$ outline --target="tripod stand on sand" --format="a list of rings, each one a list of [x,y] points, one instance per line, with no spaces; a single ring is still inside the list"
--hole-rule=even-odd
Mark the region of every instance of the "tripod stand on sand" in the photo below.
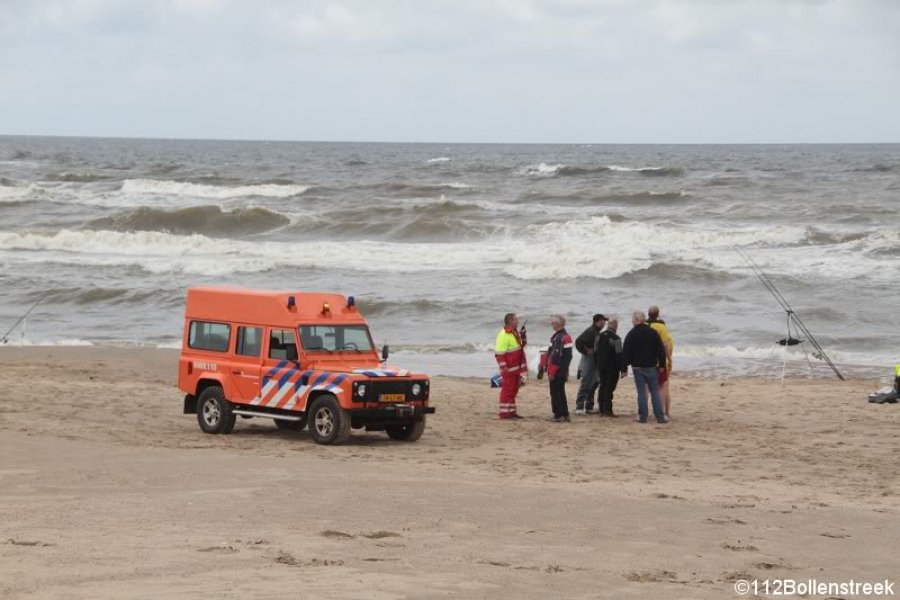
[[[752,259],[746,251],[740,248],[735,248],[739,255],[746,261],[762,283],[777,300],[786,314],[787,324],[787,334],[785,338],[778,341],[778,344],[787,347],[801,344],[805,341],[809,342],[815,350],[813,357],[825,361],[839,379],[845,379],[812,334],[765,273],[761,269]],[[781,379],[783,392],[787,357],[785,353]],[[804,336],[805,340],[797,338],[792,336],[792,328]],[[811,372],[812,364],[805,348],[803,348]]]

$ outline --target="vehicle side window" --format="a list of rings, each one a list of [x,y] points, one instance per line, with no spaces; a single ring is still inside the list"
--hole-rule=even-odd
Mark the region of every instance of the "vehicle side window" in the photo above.
[[[294,356],[296,356],[296,339],[293,330],[271,330],[269,344],[269,358],[283,360],[287,358],[287,348],[291,346],[294,348]]]
[[[227,352],[229,348],[230,332],[230,325],[221,323],[217,323],[197,321],[192,321],[190,326],[189,335],[188,346],[193,349],[208,350],[222,352]]]
[[[237,329],[236,351],[236,355],[260,357],[262,343],[262,327],[246,327],[242,326]]]

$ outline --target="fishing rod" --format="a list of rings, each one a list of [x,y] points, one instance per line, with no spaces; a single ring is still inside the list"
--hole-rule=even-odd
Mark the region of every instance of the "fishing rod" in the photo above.
[[[785,346],[798,344],[802,341],[792,337],[790,331],[791,322],[801,332],[815,349],[814,357],[825,361],[839,379],[843,381],[845,379],[827,355],[816,339],[770,279],[754,261],[746,251],[738,247],[734,247],[738,254],[746,261],[762,283],[778,301],[787,314],[788,332],[787,337],[778,343]]]
[[[33,304],[23,316],[18,319],[15,323],[3,336],[0,340],[0,344],[6,344],[9,340],[9,336],[16,327],[25,320],[30,313],[42,302],[43,298],[41,298]]]

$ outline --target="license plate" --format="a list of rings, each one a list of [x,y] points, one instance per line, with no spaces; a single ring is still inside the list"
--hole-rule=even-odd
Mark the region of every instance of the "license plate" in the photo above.
[[[406,398],[404,394],[381,394],[379,397],[380,402],[387,403],[391,403],[404,402]]]

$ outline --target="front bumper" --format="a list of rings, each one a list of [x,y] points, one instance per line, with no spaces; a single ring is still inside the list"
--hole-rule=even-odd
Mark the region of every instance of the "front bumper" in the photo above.
[[[411,420],[418,421],[423,419],[425,414],[435,414],[435,408],[430,406],[412,406],[404,404],[397,404],[376,408],[352,409],[348,411],[353,421],[363,423],[388,423],[407,422]]]

